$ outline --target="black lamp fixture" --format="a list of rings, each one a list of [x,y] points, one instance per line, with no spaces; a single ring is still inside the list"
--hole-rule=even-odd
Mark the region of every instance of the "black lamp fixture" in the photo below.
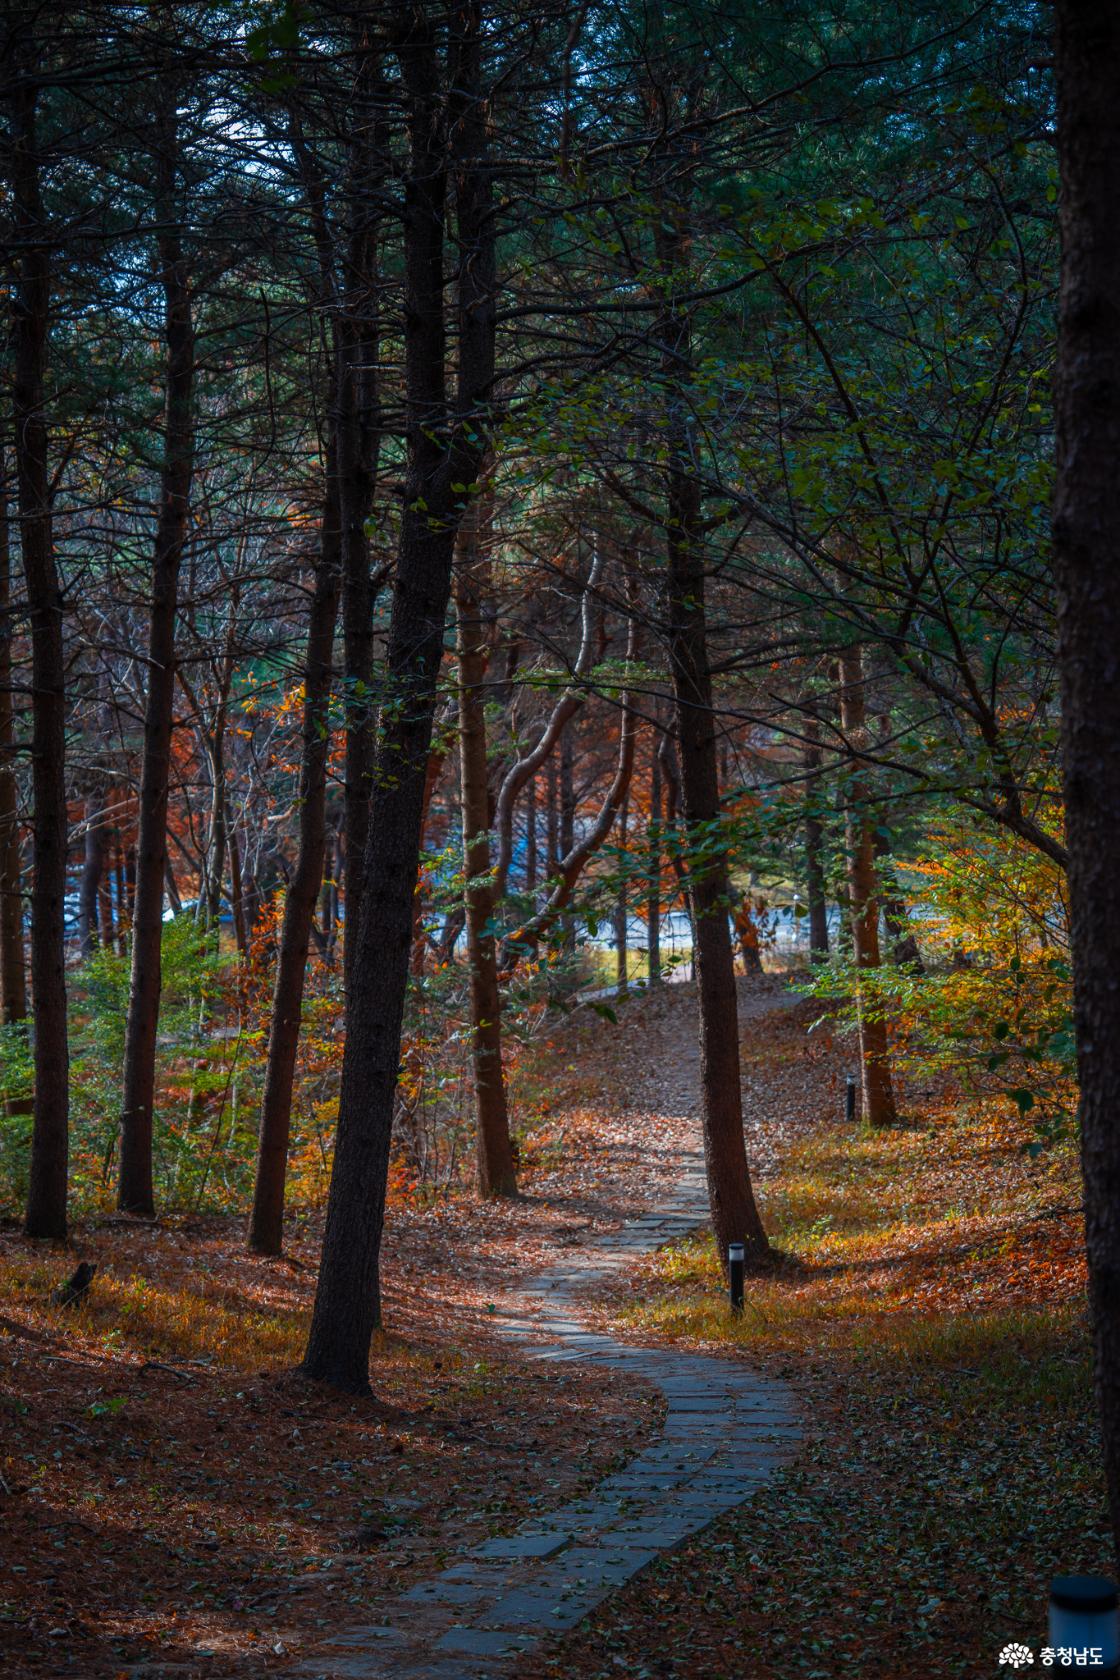
[[[745,1246],[743,1242],[731,1242],[728,1246],[729,1299],[732,1312],[739,1315],[742,1311],[744,1299],[745,1263]]]

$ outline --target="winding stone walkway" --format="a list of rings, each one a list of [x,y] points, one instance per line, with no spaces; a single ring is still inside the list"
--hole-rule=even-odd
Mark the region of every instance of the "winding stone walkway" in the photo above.
[[[526,1358],[601,1363],[644,1377],[662,1389],[667,1401],[666,1423],[658,1441],[587,1494],[467,1552],[458,1563],[387,1604],[384,1623],[352,1628],[328,1640],[329,1650],[301,1666],[299,1673],[330,1680],[506,1680],[516,1674],[517,1656],[550,1634],[572,1628],[621,1585],[657,1558],[746,1500],[789,1455],[800,1434],[793,1397],[786,1386],[739,1363],[700,1355],[626,1345],[590,1329],[578,1318],[577,1293],[633,1260],[695,1229],[708,1214],[702,1159],[692,1155],[669,1204],[593,1241],[535,1280],[530,1292],[511,1299],[495,1321],[500,1334],[521,1341]]]

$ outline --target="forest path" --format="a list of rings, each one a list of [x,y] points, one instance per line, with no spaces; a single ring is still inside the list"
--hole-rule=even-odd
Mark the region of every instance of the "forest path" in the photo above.
[[[614,1367],[654,1384],[666,1396],[667,1412],[659,1439],[588,1493],[464,1553],[457,1563],[384,1606],[384,1621],[339,1632],[298,1672],[326,1680],[493,1680],[516,1675],[518,1656],[550,1635],[573,1627],[615,1590],[657,1558],[746,1500],[787,1458],[801,1434],[792,1393],[787,1386],[736,1361],[623,1343],[588,1327],[579,1317],[579,1293],[707,1222],[707,1197],[698,1122],[696,1147],[686,1152],[673,1193],[641,1216],[596,1236],[500,1304],[493,1323],[497,1334],[520,1343],[526,1358],[548,1363],[582,1361]],[[678,1096],[696,1101],[698,1060],[693,1037],[676,1034],[672,1067],[649,1065],[651,1089],[671,1078]],[[779,992],[743,999],[747,1014],[760,1017],[797,1000]]]

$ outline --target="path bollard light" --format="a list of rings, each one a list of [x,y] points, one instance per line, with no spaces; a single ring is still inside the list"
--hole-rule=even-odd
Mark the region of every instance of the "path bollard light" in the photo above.
[[[744,1302],[745,1246],[740,1242],[731,1242],[728,1249],[729,1297],[732,1312],[738,1314],[742,1312]]]
[[[1073,1651],[1075,1663],[1082,1652],[1090,1654],[1079,1663],[1098,1675],[1116,1677],[1120,1674],[1120,1617],[1117,1612],[1120,1598],[1116,1584],[1107,1578],[1096,1576],[1055,1577],[1051,1583],[1049,1606],[1049,1642],[1054,1651]]]
[[[850,1124],[854,1124],[856,1117],[856,1100],[857,1084],[855,1076],[849,1072],[846,1077],[845,1111],[846,1121]]]

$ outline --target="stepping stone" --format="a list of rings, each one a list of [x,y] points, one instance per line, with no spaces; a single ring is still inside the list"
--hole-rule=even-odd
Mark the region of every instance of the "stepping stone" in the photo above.
[[[535,1629],[545,1632],[572,1627],[585,1617],[606,1592],[599,1595],[564,1596],[562,1583],[557,1583],[554,1589],[546,1590],[521,1589],[511,1593],[489,1611],[485,1620],[497,1628],[514,1628]]]
[[[396,1627],[377,1624],[353,1627],[342,1633],[329,1635],[327,1642],[331,1645],[346,1648],[360,1647],[381,1648],[404,1642],[405,1634]]]
[[[473,1550],[471,1555],[479,1558],[538,1559],[547,1559],[561,1552],[569,1544],[568,1540],[553,1533],[536,1532],[532,1533],[519,1533],[491,1540]]]
[[[469,1654],[489,1656],[517,1650],[522,1647],[516,1636],[506,1632],[455,1626],[437,1640],[434,1649],[444,1651],[459,1651]]]
[[[659,1555],[653,1548],[609,1546],[573,1548],[563,1559],[557,1573],[591,1585],[604,1584],[613,1586],[629,1580]]]

